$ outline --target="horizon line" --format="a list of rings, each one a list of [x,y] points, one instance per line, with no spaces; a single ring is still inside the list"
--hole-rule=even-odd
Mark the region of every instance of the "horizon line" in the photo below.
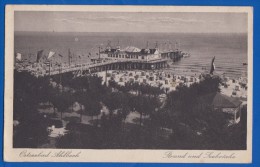
[[[44,33],[175,33],[186,34],[184,33],[193,34],[246,34],[249,32],[155,32],[157,31],[153,32],[141,32],[143,31],[137,32],[121,31],[114,32],[106,31],[81,31],[77,32],[69,31],[14,31],[14,33],[17,32],[27,32]]]

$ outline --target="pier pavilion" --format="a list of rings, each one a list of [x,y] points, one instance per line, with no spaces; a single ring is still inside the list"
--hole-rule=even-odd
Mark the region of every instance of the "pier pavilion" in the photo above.
[[[157,60],[161,59],[161,55],[158,48],[154,48],[140,49],[136,47],[130,46],[127,47],[121,50],[119,45],[116,49],[113,49],[109,47],[107,47],[104,51],[100,52],[100,58],[104,59],[115,60],[137,60],[145,62]]]
[[[183,57],[183,53],[182,52],[178,50],[173,50],[175,51],[169,50],[171,51],[166,51],[161,53],[161,58],[166,59],[170,59],[174,61],[174,62],[179,60]]]

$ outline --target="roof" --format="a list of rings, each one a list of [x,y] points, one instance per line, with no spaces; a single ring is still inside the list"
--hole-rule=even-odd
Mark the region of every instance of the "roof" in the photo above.
[[[113,49],[108,50],[110,49],[107,49],[104,51],[103,52],[109,53],[107,52],[112,53],[117,51],[117,49],[115,49],[111,48]],[[101,51],[101,53],[102,53],[102,52]]]
[[[235,108],[239,106],[242,102],[237,98],[227,96],[218,92],[214,92],[216,93],[213,93],[206,95],[202,97],[203,101],[206,101],[204,102],[211,104],[209,105],[214,105],[214,107],[231,108]]]
[[[155,53],[157,49],[142,49],[141,52],[143,54],[154,54]],[[149,51],[149,52],[148,53],[148,51]]]
[[[174,53],[182,52],[178,50],[166,50],[168,51],[164,51],[160,52],[163,54]]]
[[[136,47],[132,46],[128,46],[125,48],[120,50],[114,49],[110,49],[110,51],[107,49],[103,52],[108,53],[113,53],[117,52],[120,53],[125,52],[129,54],[131,53],[138,54],[146,54],[144,55],[151,54],[156,54],[157,49],[140,49]]]
[[[138,48],[133,46],[127,46],[127,47],[123,49],[123,51],[128,52],[132,52],[136,53],[141,51],[142,50]]]

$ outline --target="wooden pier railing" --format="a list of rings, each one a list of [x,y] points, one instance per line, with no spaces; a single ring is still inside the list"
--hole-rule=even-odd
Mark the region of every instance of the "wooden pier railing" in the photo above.
[[[38,68],[25,69],[28,71],[33,75],[37,77],[50,76],[64,73],[78,71],[83,71],[90,70],[94,68],[103,67],[107,67],[105,66],[110,65],[124,63],[138,63],[151,65],[161,63],[166,63],[167,61],[167,59],[160,59],[147,61],[139,60],[124,60],[120,59],[122,60],[104,60],[100,62],[95,62],[97,63],[91,62],[79,64],[72,64],[69,66],[59,66],[47,68],[37,69]]]

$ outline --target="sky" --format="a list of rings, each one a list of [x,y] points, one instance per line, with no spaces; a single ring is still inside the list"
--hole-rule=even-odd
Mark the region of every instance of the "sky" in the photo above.
[[[44,31],[67,32],[163,32],[168,33],[172,32],[181,33],[247,33],[247,13],[200,13],[196,12],[190,13],[179,13],[175,12],[167,13],[158,13],[152,12],[148,13],[140,12],[131,13],[127,12],[61,12],[39,11],[15,11],[14,20],[14,27],[15,31]]]

